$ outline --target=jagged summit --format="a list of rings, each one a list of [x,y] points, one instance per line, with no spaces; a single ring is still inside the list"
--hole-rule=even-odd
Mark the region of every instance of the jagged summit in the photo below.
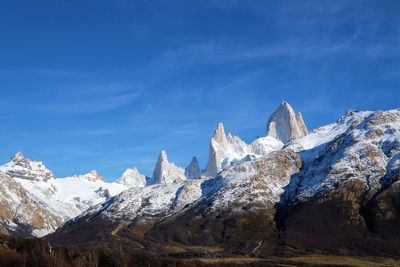
[[[146,176],[140,173],[136,167],[132,168],[129,168],[124,172],[120,178],[116,180],[116,183],[122,184],[129,187],[142,187],[146,185]]]
[[[25,158],[22,152],[18,152],[12,156],[10,162],[0,167],[0,171],[9,175],[15,178],[20,178],[30,180],[42,181],[46,181],[50,179],[55,179],[55,175],[41,162],[36,161]]]
[[[43,162],[32,160],[24,157],[23,152],[18,152],[13,156],[9,162],[0,167],[0,189],[1,193],[0,202],[1,209],[0,216],[2,219],[0,223],[0,232],[5,233],[18,233],[18,235],[40,237],[52,232],[63,223],[81,213],[85,210],[94,205],[102,202],[128,188],[127,186],[115,183],[108,183],[94,170],[86,174],[56,179],[55,174],[45,167]]]
[[[158,160],[159,161],[168,161],[168,156],[166,152],[167,151],[162,150],[159,155]]]
[[[224,127],[225,126],[221,123],[220,122],[217,126],[217,127],[214,132],[213,139],[217,142],[221,144],[227,144],[228,142]]]
[[[16,161],[21,160],[25,157],[24,156],[23,152],[18,152],[12,156],[11,159],[12,161]]]
[[[161,151],[158,157],[158,159],[151,179],[150,184],[165,184],[172,183],[186,179],[185,174],[185,170],[168,161],[168,157],[166,152],[165,151]]]
[[[228,144],[228,141],[223,124],[219,123],[216,128],[213,136],[210,143],[209,154],[209,159],[208,163],[206,167],[205,174],[209,176],[215,176],[221,169],[221,164],[222,160],[223,160],[221,151],[225,151]]]
[[[196,156],[193,156],[192,160],[188,167],[186,167],[185,172],[185,176],[190,179],[197,179],[201,177],[201,169],[200,169],[198,160]]]
[[[228,165],[244,160],[249,156],[259,157],[280,149],[283,147],[283,142],[271,137],[260,138],[251,144],[246,143],[238,136],[233,135],[230,133],[226,136],[224,127],[222,123],[219,123],[210,142],[209,155],[208,163],[204,172],[204,176],[215,176]]]
[[[303,119],[301,113],[296,114],[291,106],[284,100],[279,106],[275,112],[269,117],[267,124],[267,136],[275,138],[285,143],[293,139],[301,137],[307,135],[308,131],[305,124]]]
[[[103,182],[105,181],[104,177],[100,176],[97,171],[98,170],[92,170],[88,173],[83,175],[76,175],[75,177],[80,179],[90,181],[90,182],[103,181]]]

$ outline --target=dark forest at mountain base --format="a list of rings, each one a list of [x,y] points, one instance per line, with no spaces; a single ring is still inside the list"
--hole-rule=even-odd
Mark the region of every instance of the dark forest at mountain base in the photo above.
[[[4,267],[35,266],[48,267],[52,266],[65,267],[117,266],[163,266],[167,267],[200,266],[299,266],[399,266],[400,262],[400,258],[363,256],[354,256],[314,254],[303,254],[295,256],[274,256],[263,258],[254,258],[232,254],[221,255],[210,253],[202,253],[171,254],[170,256],[153,254],[131,250],[120,243],[112,243],[108,242],[82,246],[59,246],[52,244],[45,240],[41,239],[26,239],[3,236],[0,239],[0,266]]]

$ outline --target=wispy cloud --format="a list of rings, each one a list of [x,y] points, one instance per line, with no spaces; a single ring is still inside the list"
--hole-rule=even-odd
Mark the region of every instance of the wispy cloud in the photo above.
[[[110,96],[95,96],[77,100],[71,99],[68,101],[63,101],[59,103],[53,103],[41,106],[38,108],[44,111],[58,113],[68,115],[80,115],[97,113],[104,112],[116,109],[122,107],[131,103],[140,96],[140,91],[138,91],[131,93],[114,95]]]
[[[71,158],[92,157],[95,153],[92,151],[79,146],[63,145],[59,144],[51,147],[47,147],[42,149],[41,153],[45,155],[60,155],[61,150],[63,152],[62,153],[64,157],[66,156]]]
[[[64,134],[76,135],[85,136],[97,136],[108,135],[116,133],[115,130],[107,129],[99,129],[95,130],[73,130],[68,132],[64,132]]]

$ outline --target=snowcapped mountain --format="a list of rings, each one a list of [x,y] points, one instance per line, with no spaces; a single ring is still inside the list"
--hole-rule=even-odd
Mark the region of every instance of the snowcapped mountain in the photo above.
[[[63,218],[58,215],[56,211],[48,208],[46,204],[29,192],[14,179],[8,175],[0,172],[0,224],[0,233],[5,235],[10,234],[17,236],[41,236],[53,231],[64,221],[69,218]]]
[[[46,238],[59,243],[81,243],[117,237],[134,243],[138,247],[164,250],[163,246],[171,243],[194,246],[212,246],[222,248],[228,253],[239,253],[249,255],[269,255],[273,250],[287,248],[294,249],[354,249],[351,244],[357,244],[355,248],[367,251],[371,248],[400,254],[400,173],[400,109],[374,112],[350,110],[336,122],[308,132],[300,113],[296,113],[288,103],[282,102],[269,119],[267,125],[267,136],[258,138],[248,145],[238,137],[226,133],[222,122],[218,125],[210,142],[208,163],[203,173],[195,156],[185,169],[170,163],[166,152],[162,150],[158,158],[151,178],[141,175],[137,169],[127,169],[115,183],[108,183],[96,172],[64,178],[57,178],[43,163],[26,159],[21,152],[12,157],[11,161],[0,168],[0,198],[1,232],[24,236],[41,236],[51,233]]]
[[[2,205],[11,210],[19,210],[30,209],[31,204],[35,206],[30,212],[17,212],[7,217],[7,221],[4,223],[6,231],[22,233],[28,236],[35,236],[39,237],[52,232],[62,223],[78,215],[88,208],[102,202],[128,188],[121,184],[105,182],[103,178],[94,171],[84,175],[76,175],[72,177],[62,178],[55,178],[55,176],[43,163],[28,159],[20,152],[19,152],[12,157],[10,162],[0,167],[0,173],[8,186],[3,190],[13,192],[14,197],[12,202],[7,198],[0,199]],[[33,212],[35,216],[26,215]],[[37,223],[41,221],[44,223]]]
[[[291,107],[285,101],[271,117],[268,124],[272,136],[259,138],[250,144],[246,144],[238,137],[226,136],[223,125],[219,124],[211,140],[209,161],[204,175],[197,179],[186,179],[184,170],[169,163],[165,152],[160,153],[153,177],[153,184],[142,188],[131,188],[111,198],[105,202],[94,206],[67,223],[47,238],[60,243],[80,243],[116,235],[120,238],[132,240],[142,246],[160,246],[175,243],[197,246],[214,246],[223,248],[228,252],[256,255],[268,255],[274,250],[283,246],[299,249],[353,249],[352,244],[357,243],[357,249],[369,250],[372,246],[376,249],[399,251],[400,233],[397,226],[400,222],[400,109],[387,111],[349,111],[335,123],[308,132],[300,115],[296,115]],[[185,173],[193,173],[192,169],[198,170],[196,162],[192,162]],[[101,233],[92,225],[102,225]]]
[[[337,186],[349,181],[358,181],[364,184],[369,195],[375,194],[396,173],[400,170],[400,161],[399,157],[400,147],[400,111],[395,109],[390,111],[371,112],[359,111],[349,111],[336,123],[315,130],[307,136],[295,140],[284,148],[299,151],[305,166],[302,171],[292,178],[292,187],[288,188],[286,195],[293,200],[303,200],[324,192],[335,190]],[[309,147],[305,151],[304,147]]]
[[[207,176],[213,177],[227,166],[228,166],[232,163],[237,163],[244,160],[248,160],[250,158],[256,158],[264,156],[273,151],[280,150],[284,145],[281,141],[269,136],[258,138],[250,144],[247,144],[237,136],[232,136],[230,133],[226,136],[223,124],[219,123],[215,131],[210,143],[208,164],[204,173]]]
[[[29,160],[25,158],[22,152],[18,152],[12,157],[10,162],[0,167],[0,171],[14,177],[34,181],[47,181],[51,179],[55,179],[55,175],[51,171],[47,169],[43,162],[38,162],[33,160]]]

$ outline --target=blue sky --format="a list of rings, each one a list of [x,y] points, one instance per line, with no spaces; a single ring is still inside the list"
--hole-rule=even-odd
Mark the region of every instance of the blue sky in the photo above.
[[[0,5],[0,141],[1,149],[0,162],[6,163],[12,154],[21,150],[30,158],[41,160],[60,177],[87,172],[95,168],[110,181],[118,177],[128,167],[136,166],[147,175],[151,175],[159,151],[165,149],[168,153],[170,160],[184,167],[190,162],[192,155],[197,155],[204,169],[206,163],[210,138],[217,123],[223,122],[227,130],[249,142],[259,136],[265,135],[265,124],[268,117],[282,100],[286,100],[298,111],[302,112],[306,123],[310,129],[334,122],[348,109],[377,110],[399,108],[400,86],[400,0],[360,1],[297,1],[237,0],[189,1],[162,0],[130,1],[80,1],[42,0],[38,1],[3,1]]]

